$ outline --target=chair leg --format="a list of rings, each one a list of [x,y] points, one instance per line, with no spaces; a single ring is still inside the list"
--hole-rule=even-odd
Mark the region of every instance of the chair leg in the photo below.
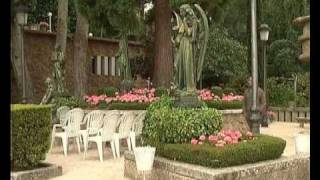
[[[103,144],[102,146],[102,141],[96,141],[99,155],[100,161],[103,162],[103,152],[102,148]]]
[[[115,149],[115,145],[114,141],[110,141],[111,148],[113,156],[113,158],[116,158]]]
[[[136,141],[135,132],[130,132],[130,138],[133,150],[136,146]]]
[[[129,151],[132,151],[131,147],[131,143],[130,136],[128,137],[127,137],[126,141],[127,139],[127,144]]]
[[[68,142],[68,138],[65,136],[63,136],[62,139],[63,148],[65,157],[67,157]]]
[[[117,134],[115,134],[114,139],[115,146],[116,152],[118,159],[120,156],[120,148],[119,139],[119,135]]]
[[[51,153],[54,143],[55,137],[55,126],[52,131],[51,143],[49,153]]]
[[[76,137],[76,141],[78,148],[78,152],[81,153],[80,142],[80,140],[81,136],[77,136],[79,137]]]
[[[84,152],[84,160],[86,158],[88,146],[88,140],[86,135],[83,136]]]

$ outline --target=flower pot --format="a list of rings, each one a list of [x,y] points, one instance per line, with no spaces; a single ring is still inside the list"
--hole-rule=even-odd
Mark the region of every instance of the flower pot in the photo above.
[[[302,132],[298,133],[295,137],[295,144],[296,154],[299,154],[310,153],[310,134],[308,133],[303,133]]]
[[[134,148],[134,153],[136,162],[137,170],[140,171],[148,171],[152,170],[154,160],[155,152],[156,148],[154,147],[136,147],[138,148]]]

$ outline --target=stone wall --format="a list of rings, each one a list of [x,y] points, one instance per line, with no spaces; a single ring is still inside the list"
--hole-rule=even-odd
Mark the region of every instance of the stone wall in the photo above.
[[[32,101],[36,103],[41,101],[41,99],[45,93],[46,89],[45,80],[52,72],[52,67],[51,56],[54,48],[56,36],[55,33],[42,32],[38,31],[25,30],[24,37],[24,48],[25,58],[30,75],[33,87],[33,91],[34,97],[31,97]],[[110,85],[116,85],[120,82],[118,77],[96,75],[92,73],[92,66],[90,57],[98,55],[101,56],[108,56],[110,57],[115,56],[118,50],[118,41],[116,40],[101,38],[89,37],[88,42],[87,64],[88,84],[88,90],[89,92],[98,87],[102,87]],[[73,50],[73,36],[68,34],[67,43],[65,64],[66,70],[66,87],[72,94],[74,91],[74,84],[75,80],[74,75]],[[144,46],[136,42],[129,42],[129,57],[133,57],[137,55],[142,55],[146,52]],[[13,88],[11,90],[13,94],[17,94],[17,88]],[[13,96],[12,102],[16,101],[16,96]],[[12,79],[11,84],[15,83]],[[15,87],[15,85],[10,86]]]
[[[277,180],[310,180],[310,155],[300,155],[298,156],[282,157],[278,159],[260,162],[259,163],[249,164],[224,168],[211,168],[174,161],[159,157],[156,157],[153,165],[153,169],[151,173],[146,174],[146,180],[192,180],[196,179],[207,180],[268,180],[272,179]],[[143,179],[143,174],[137,171],[133,153],[127,151],[125,152],[124,169],[124,176],[134,180],[138,180]]]
[[[247,122],[243,113],[242,114],[243,110],[241,109],[238,109],[234,110],[221,110],[223,119],[223,128],[221,129],[227,129],[238,130],[243,133],[245,133],[250,130],[249,126]]]

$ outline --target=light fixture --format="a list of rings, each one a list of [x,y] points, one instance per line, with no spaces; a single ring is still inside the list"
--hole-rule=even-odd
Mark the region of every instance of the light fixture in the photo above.
[[[269,33],[271,30],[267,24],[261,24],[259,28],[260,34],[260,40],[264,41],[268,41],[269,35]]]

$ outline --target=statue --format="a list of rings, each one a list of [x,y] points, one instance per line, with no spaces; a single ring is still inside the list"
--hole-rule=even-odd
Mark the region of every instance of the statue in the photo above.
[[[176,20],[176,26],[173,27],[173,31],[174,36],[172,39],[174,47],[174,79],[175,83],[179,90],[185,91],[192,94],[196,92],[196,83],[200,81],[204,59],[205,53],[206,51],[209,33],[208,21],[204,11],[202,9],[198,4],[193,5],[200,15],[199,19],[196,14],[189,4],[184,4],[180,6],[180,16],[175,12],[173,12],[175,16]]]
[[[48,77],[45,82],[47,86],[47,89],[45,94],[41,101],[40,105],[47,104],[51,102],[51,101],[55,101],[51,98],[53,97],[52,94],[53,96],[54,85],[52,79]]]

